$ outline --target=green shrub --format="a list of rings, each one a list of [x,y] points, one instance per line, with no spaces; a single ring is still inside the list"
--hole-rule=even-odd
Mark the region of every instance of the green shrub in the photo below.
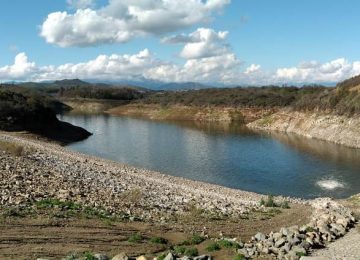
[[[213,242],[206,247],[206,251],[211,252],[217,251],[221,249],[220,245],[218,243],[214,242]]]
[[[181,254],[181,255],[185,253],[186,249],[186,247],[184,246],[175,246],[174,248],[174,252],[177,254]]]
[[[194,257],[199,255],[197,248],[193,247],[186,249],[185,253],[183,253],[187,256]]]
[[[155,237],[151,238],[150,242],[157,244],[167,244],[168,242],[165,238],[159,237]]]
[[[197,245],[201,243],[205,240],[205,238],[197,234],[193,234],[195,235],[191,235],[193,236],[187,240],[183,241],[182,244],[183,245]]]
[[[265,206],[266,207],[277,207],[276,202],[275,204],[274,197],[272,195],[268,195],[267,199],[266,200],[263,198],[261,199],[260,204],[261,205]]]
[[[285,202],[284,200],[281,204],[281,208],[286,209],[290,209],[290,207],[289,202],[285,200]]]
[[[156,260],[164,260],[166,258],[166,254],[162,254],[156,258],[158,259]]]
[[[143,237],[139,234],[134,234],[130,236],[128,240],[128,242],[133,243],[137,243],[141,241],[142,239],[143,241]]]
[[[86,251],[88,252],[84,252],[84,258],[87,260],[95,260],[94,254],[92,252]]]
[[[238,244],[234,242],[226,240],[221,240],[218,242],[221,247],[226,248],[238,248]]]

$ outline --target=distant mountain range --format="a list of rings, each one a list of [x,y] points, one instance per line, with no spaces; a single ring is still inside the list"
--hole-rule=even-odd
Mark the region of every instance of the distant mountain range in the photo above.
[[[65,79],[63,80],[52,81],[38,82],[10,82],[13,84],[26,87],[43,89],[44,88],[58,88],[62,87],[64,88],[80,86],[85,87],[85,86],[106,87],[127,87],[139,89],[160,90],[181,90],[202,89],[211,88],[211,86],[198,83],[194,82],[174,83],[176,82],[167,83],[155,81],[131,81],[111,82],[89,81],[85,81],[78,79]]]

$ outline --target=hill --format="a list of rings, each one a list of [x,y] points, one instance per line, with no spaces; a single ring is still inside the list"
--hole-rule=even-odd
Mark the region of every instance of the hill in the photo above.
[[[18,87],[2,85],[4,86],[0,86],[0,130],[9,131],[28,131],[32,133],[39,134],[44,136],[64,143],[82,140],[91,135],[90,133],[83,129],[64,122],[59,121],[56,116],[57,109],[61,110],[67,107],[47,96],[41,94],[35,91]]]

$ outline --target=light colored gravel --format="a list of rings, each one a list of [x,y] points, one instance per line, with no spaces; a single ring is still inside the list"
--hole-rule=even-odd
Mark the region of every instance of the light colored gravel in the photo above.
[[[144,169],[140,169],[106,160],[74,152],[58,145],[36,140],[24,138],[17,135],[0,132],[0,139],[20,145],[32,151],[28,155],[21,157],[16,157],[0,152],[0,183],[3,188],[0,191],[0,205],[17,205],[50,197],[61,199],[70,199],[91,206],[101,206],[112,212],[126,212],[127,214],[139,216],[144,219],[155,219],[170,217],[175,214],[184,212],[191,205],[203,209],[235,217],[255,208],[259,207],[259,202],[262,196],[251,192],[242,191],[166,175]]]
[[[322,259],[341,260],[339,259],[350,260],[360,260],[360,227],[358,227],[350,230],[345,236],[330,244],[324,249],[318,250],[311,255],[315,258],[312,259],[317,259],[317,257],[322,257]]]

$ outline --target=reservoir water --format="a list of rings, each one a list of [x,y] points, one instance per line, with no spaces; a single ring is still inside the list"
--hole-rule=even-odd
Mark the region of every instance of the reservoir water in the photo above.
[[[197,124],[193,122],[160,122],[122,117],[103,115],[85,115],[67,114],[60,115],[59,119],[84,128],[93,133],[91,137],[81,142],[70,144],[68,148],[84,153],[139,167],[153,170],[168,174],[253,192],[265,194],[293,196],[304,198],[312,198],[322,196],[330,196],[336,198],[344,198],[360,192],[360,149],[353,149],[330,143],[287,134],[254,132],[242,126],[214,124]]]

